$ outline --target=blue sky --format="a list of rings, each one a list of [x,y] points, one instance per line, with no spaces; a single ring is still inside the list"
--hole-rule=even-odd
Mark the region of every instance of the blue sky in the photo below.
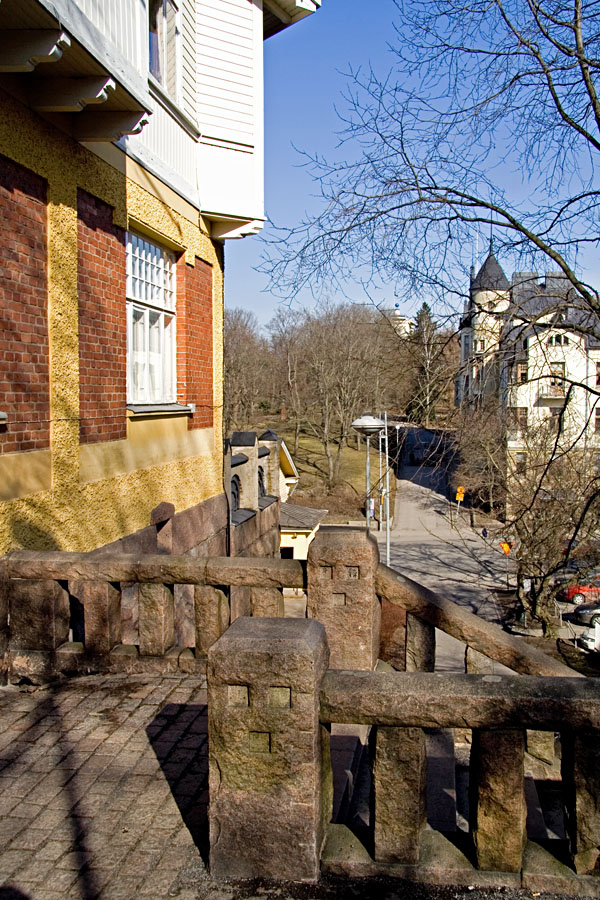
[[[335,107],[344,109],[343,93],[347,83],[344,72],[371,64],[378,73],[387,73],[395,58],[388,46],[396,37],[392,24],[397,15],[393,0],[322,0],[321,10],[265,42],[265,206],[267,214],[278,226],[295,226],[306,214],[316,214],[321,207],[318,188],[303,165],[299,150],[332,158],[343,123],[336,117]],[[267,324],[282,301],[268,291],[267,276],[254,270],[265,251],[261,236],[226,242],[226,306],[253,310],[261,324]],[[503,156],[496,160],[508,188],[524,191],[523,172],[518,157],[511,166]],[[593,283],[599,283],[600,271],[596,251],[594,247],[578,259],[579,271]],[[392,285],[375,291],[373,297],[378,303],[391,308],[396,301]],[[471,252],[477,252],[477,266],[482,263],[487,250],[488,234],[486,228],[477,246],[475,234]],[[367,300],[359,283],[345,286],[345,295],[358,302]],[[509,278],[514,268],[513,260],[505,258],[500,260]],[[307,291],[298,301],[308,305],[314,302]],[[416,297],[413,306],[401,308],[404,313],[414,316]],[[268,239],[270,231],[267,224],[261,234]]]
[[[301,165],[301,159],[294,147],[311,153],[330,154],[337,144],[337,133],[342,127],[335,114],[335,105],[339,106],[345,83],[343,75],[349,68],[367,65],[390,67],[391,58],[386,44],[393,36],[391,29],[394,7],[392,0],[323,0],[321,9],[301,22],[265,41],[265,204],[267,215],[278,225],[292,225],[303,217],[304,212],[318,209],[317,187]],[[264,250],[259,236],[226,242],[226,306],[252,310],[263,325],[274,315],[280,301],[264,290],[268,286],[267,277],[253,270]],[[362,299],[359,286],[347,292],[356,300]],[[393,290],[389,289],[389,303],[394,304]],[[312,302],[309,294],[301,302]],[[378,299],[388,300],[383,291]],[[266,226],[263,235],[269,234]]]

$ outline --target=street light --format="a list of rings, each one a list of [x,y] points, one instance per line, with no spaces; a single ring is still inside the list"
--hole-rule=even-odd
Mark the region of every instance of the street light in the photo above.
[[[371,516],[370,495],[371,491],[370,480],[370,438],[376,434],[380,433],[383,428],[385,423],[381,420],[373,416],[368,415],[364,415],[352,422],[352,428],[366,438],[366,530],[368,535],[370,532],[370,520]]]

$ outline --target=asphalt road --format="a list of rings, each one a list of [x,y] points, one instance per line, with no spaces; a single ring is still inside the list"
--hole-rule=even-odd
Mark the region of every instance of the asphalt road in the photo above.
[[[499,544],[502,535],[500,522],[484,539],[481,527],[471,528],[468,509],[457,511],[457,503],[448,501],[444,474],[435,468],[405,466],[400,472],[391,541],[390,565],[404,575],[448,598],[489,621],[499,623],[503,615],[493,592],[515,586],[514,562],[504,554]],[[436,634],[436,670],[441,671],[464,671],[464,645],[438,630]],[[377,533],[381,557],[385,562],[385,531]],[[577,625],[576,631],[584,630]]]

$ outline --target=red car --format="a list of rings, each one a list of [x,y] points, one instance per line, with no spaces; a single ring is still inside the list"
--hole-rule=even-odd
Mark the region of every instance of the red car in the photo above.
[[[580,582],[566,586],[561,592],[563,600],[578,605],[583,603],[587,600],[590,600],[600,596],[600,574],[596,574],[587,578],[582,578]]]

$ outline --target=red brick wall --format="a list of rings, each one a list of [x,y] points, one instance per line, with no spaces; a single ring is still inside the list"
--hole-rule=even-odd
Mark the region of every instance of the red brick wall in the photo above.
[[[0,426],[0,453],[49,448],[49,356],[47,302],[47,226],[46,183],[42,178],[0,155],[0,411],[8,413],[8,423]]]
[[[78,282],[79,316],[80,414],[80,442],[85,443],[122,439],[126,438],[126,283],[125,232],[113,224],[111,206],[79,189],[78,194]]]
[[[213,324],[212,307],[213,275],[211,266],[196,257],[195,266],[187,265],[182,256],[177,263],[177,363],[178,397],[180,403],[196,403],[196,413],[188,420],[189,428],[207,427],[213,425]]]

